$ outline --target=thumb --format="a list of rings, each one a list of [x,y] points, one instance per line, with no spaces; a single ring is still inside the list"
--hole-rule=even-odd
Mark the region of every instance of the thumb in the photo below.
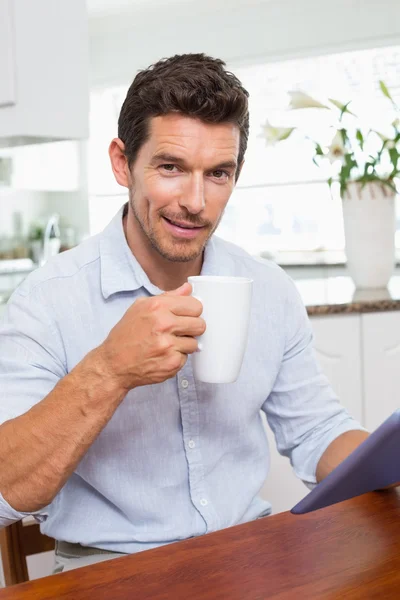
[[[165,295],[170,296],[190,296],[192,292],[192,287],[190,283],[186,282],[183,285],[176,289],[171,291],[165,292]]]

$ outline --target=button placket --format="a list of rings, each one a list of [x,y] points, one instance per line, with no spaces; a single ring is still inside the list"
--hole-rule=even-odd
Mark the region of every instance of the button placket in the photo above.
[[[177,385],[181,411],[182,428],[184,448],[188,465],[189,487],[191,500],[194,506],[204,521],[207,531],[218,529],[219,519],[208,499],[205,487],[205,477],[203,459],[200,447],[198,443],[199,427],[199,410],[197,394],[190,362],[189,360],[177,376]]]

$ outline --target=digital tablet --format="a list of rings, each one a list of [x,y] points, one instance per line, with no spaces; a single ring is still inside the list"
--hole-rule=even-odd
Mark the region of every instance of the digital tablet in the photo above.
[[[374,490],[380,489],[400,481],[400,409],[398,409],[382,424],[304,498],[292,508],[291,512],[295,514],[301,514],[316,510]]]

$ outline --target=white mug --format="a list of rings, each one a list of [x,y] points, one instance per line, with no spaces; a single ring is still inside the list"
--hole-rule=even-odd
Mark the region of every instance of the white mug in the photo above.
[[[206,323],[206,332],[198,338],[199,350],[191,355],[194,377],[199,381],[211,383],[230,383],[235,381],[239,375],[247,342],[250,315],[253,280],[243,277],[207,276],[192,276],[187,279],[192,286],[192,295],[198,299],[203,305],[202,317]]]

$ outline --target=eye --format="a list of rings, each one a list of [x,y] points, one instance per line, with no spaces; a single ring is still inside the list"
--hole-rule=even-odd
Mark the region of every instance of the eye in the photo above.
[[[212,172],[213,177],[214,177],[217,179],[226,179],[230,177],[230,173],[224,170],[220,169]]]
[[[160,168],[167,172],[171,173],[175,172],[174,169],[177,169],[176,165],[172,164],[162,164],[164,165],[160,165]]]

